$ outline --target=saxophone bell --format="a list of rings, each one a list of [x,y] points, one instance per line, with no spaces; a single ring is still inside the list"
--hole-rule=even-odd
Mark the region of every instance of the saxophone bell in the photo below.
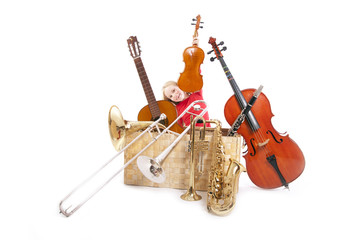
[[[215,132],[214,146],[215,150],[213,154],[209,176],[209,180],[207,196],[207,207],[208,211],[217,215],[222,216],[226,215],[232,211],[235,205],[236,201],[236,195],[238,191],[238,187],[239,177],[242,172],[246,172],[246,168],[236,160],[229,159],[230,162],[226,172],[225,171],[225,158],[224,147],[222,141],[221,128],[221,124],[218,120],[214,120],[217,126]]]

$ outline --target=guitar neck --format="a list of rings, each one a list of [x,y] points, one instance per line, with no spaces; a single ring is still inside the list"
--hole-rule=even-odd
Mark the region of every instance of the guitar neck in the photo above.
[[[141,82],[149,107],[151,114],[153,118],[154,119],[158,118],[161,114],[160,110],[153,92],[148,78],[144,67],[142,61],[140,57],[139,57],[134,59],[134,60]]]
[[[223,58],[221,57],[220,56],[219,60],[228,79],[238,103],[242,110],[246,108],[247,104],[247,102],[242,94],[240,89],[237,84],[232,75]],[[260,128],[259,124],[251,111],[250,110],[246,116],[246,118],[252,130],[255,131]]]

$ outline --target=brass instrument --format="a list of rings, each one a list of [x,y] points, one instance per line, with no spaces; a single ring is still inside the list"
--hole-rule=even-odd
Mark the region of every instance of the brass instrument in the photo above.
[[[164,151],[155,158],[151,158],[147,156],[139,156],[137,160],[137,165],[142,174],[151,181],[158,183],[161,183],[165,181],[166,177],[165,173],[162,167],[162,164],[166,158],[174,148],[191,128],[191,124],[164,150]],[[207,111],[207,106],[205,109],[201,109],[199,105],[195,103],[204,102],[203,100],[198,100],[189,105],[178,118],[179,119],[186,113],[194,114],[187,111],[194,106],[195,111],[202,111],[196,116],[203,116]]]
[[[239,177],[241,172],[246,172],[245,167],[237,161],[230,159],[230,163],[226,172],[224,164],[225,162],[224,151],[224,147],[222,142],[222,138],[221,123],[217,120],[212,120],[217,125],[215,129],[213,142],[214,146],[214,151],[212,159],[211,166],[209,174],[209,183],[207,195],[207,208],[209,212],[222,216],[227,214],[234,208],[236,200],[236,195],[238,191],[238,185]]]
[[[209,142],[205,140],[206,123],[211,121],[207,121],[201,116],[197,116],[191,120],[190,141],[189,148],[190,146],[190,152],[189,175],[190,175],[189,182],[189,186],[187,192],[181,195],[181,199],[188,201],[195,201],[200,200],[203,198],[195,192],[195,168],[196,163],[195,160],[196,152],[198,152],[199,156],[198,164],[199,168],[198,170],[201,175],[202,173],[203,161],[202,155],[203,151],[209,149]],[[200,130],[200,135],[198,140],[195,140],[196,123],[201,119],[203,124]]]
[[[154,122],[130,122],[123,119],[119,109],[114,106],[110,108],[108,121],[109,125],[109,129],[112,142],[115,148],[119,152],[100,168],[84,181],[75,188],[62,200],[61,200],[59,205],[60,213],[67,217],[71,216],[76,211],[89,200],[123,170],[135,160],[141,154],[153,144],[161,136],[166,133],[171,133],[179,136],[172,145],[175,146],[182,137],[179,134],[169,130],[185,113],[194,114],[187,111],[191,108],[195,108],[196,112],[202,110],[201,114],[204,115],[207,109],[201,109],[197,103],[206,102],[202,100],[198,100],[189,105],[187,109],[185,109],[183,113],[166,128],[161,124],[159,122],[166,119],[166,114],[161,114],[159,119]],[[111,168],[109,164],[145,134],[148,133],[151,135],[151,131],[155,129],[156,128],[159,134],[155,136],[152,136],[152,140],[131,159],[106,180],[100,179],[101,183],[96,188],[92,186],[94,180],[107,169]],[[124,147],[124,139],[127,134],[140,130],[144,130],[137,137]],[[79,202],[81,202],[76,205],[70,203],[71,198],[76,198],[76,196],[81,190],[85,190],[85,193],[81,194]],[[183,132],[187,133],[188,129]],[[161,127],[163,130],[159,131]],[[171,150],[169,148],[168,154]],[[89,188],[91,191],[89,194]]]
[[[135,156],[125,164],[109,178],[105,182],[102,178],[100,173],[102,173],[111,168],[109,164],[128,148],[145,134],[147,133],[151,134],[151,132],[155,127],[159,133],[161,128],[165,130],[165,126],[159,123],[159,122],[167,118],[163,113],[158,120],[154,122],[147,122],[143,121],[135,122],[131,122],[124,120],[120,111],[116,106],[112,106],[109,111],[108,120],[110,134],[111,140],[115,148],[119,152],[89,177],[70,192],[59,204],[60,213],[67,217],[71,216],[76,211],[89,200],[133,161],[144,151],[152,144],[150,144],[143,149]],[[144,130],[143,132],[127,145],[124,148],[125,136],[140,130]],[[81,203],[75,205],[68,203],[73,197],[72,200],[76,199],[76,192],[78,195],[80,191],[80,196],[77,197],[82,200],[77,200]],[[90,186],[95,184],[98,184],[96,188]],[[86,189],[90,187],[91,193]],[[81,194],[81,190],[85,191],[85,193]],[[87,197],[82,197],[81,195],[85,195]],[[96,183],[97,180],[101,183]]]
[[[138,131],[141,131],[145,129],[152,124],[153,124],[153,121],[130,121],[124,120],[122,115],[118,107],[114,105],[110,108],[108,118],[109,133],[111,138],[111,141],[114,147],[118,152],[122,150],[124,148],[125,144],[125,139],[126,135],[129,135]],[[160,128],[164,129],[166,127],[159,123]]]

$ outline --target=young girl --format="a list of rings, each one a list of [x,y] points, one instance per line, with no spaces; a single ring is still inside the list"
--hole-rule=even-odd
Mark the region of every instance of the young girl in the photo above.
[[[164,100],[172,101],[176,106],[177,112],[179,116],[192,102],[199,100],[203,100],[202,90],[192,93],[186,93],[180,89],[175,81],[169,81],[164,84],[163,89],[163,96]],[[191,118],[190,118],[192,114],[186,113],[179,121],[180,126],[184,127],[189,126],[191,122]],[[202,110],[196,111],[192,108],[187,111],[199,115]],[[209,120],[209,115],[207,111],[203,116],[205,120]],[[206,107],[205,103],[197,103],[200,105],[201,109],[205,109]],[[206,127],[210,127],[210,123],[206,123]],[[202,126],[202,124],[197,124],[198,126]],[[193,118],[197,117],[193,114]]]

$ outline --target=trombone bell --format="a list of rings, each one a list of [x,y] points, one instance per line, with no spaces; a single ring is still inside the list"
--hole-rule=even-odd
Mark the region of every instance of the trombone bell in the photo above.
[[[162,183],[165,181],[166,177],[165,173],[163,169],[157,160],[146,156],[139,156],[137,160],[137,164],[139,169],[143,174],[143,175],[151,181],[155,182],[156,183]]]

